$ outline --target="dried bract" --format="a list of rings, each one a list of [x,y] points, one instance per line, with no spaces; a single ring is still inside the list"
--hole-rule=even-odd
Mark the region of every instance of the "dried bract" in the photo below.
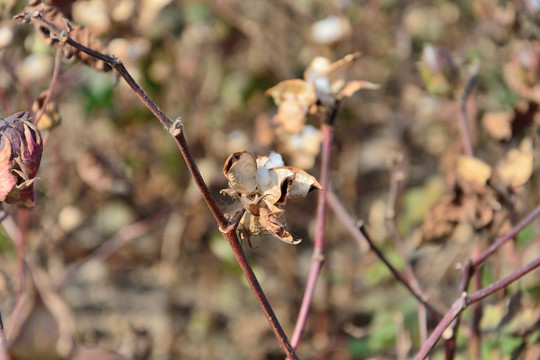
[[[325,57],[315,57],[304,73],[304,80],[299,79],[287,80],[279,83],[266,91],[266,94],[271,95],[278,106],[278,114],[273,118],[278,130],[297,135],[304,127],[306,114],[316,112],[318,105],[329,107],[333,106],[337,101],[350,96],[362,88],[377,89],[377,85],[367,81],[349,80],[348,73],[354,62],[360,57],[360,53],[348,54],[343,58],[333,63]]]
[[[268,232],[286,243],[297,244],[302,240],[293,238],[280,219],[285,211],[280,207],[288,201],[297,201],[306,197],[309,192],[315,189],[321,189],[320,185],[315,178],[303,170],[296,168],[284,166],[281,155],[274,153],[256,158],[250,153],[245,151],[234,153],[226,160],[223,170],[225,176],[229,182],[229,188],[222,190],[223,193],[239,200],[245,211],[238,225],[237,231],[241,239],[245,239],[249,241],[251,236],[261,236]]]
[[[41,135],[39,130],[31,120],[28,112],[18,112],[4,119],[0,119],[0,202],[4,201],[8,203],[16,204],[27,207],[34,207],[34,195],[33,186],[40,163],[43,149],[43,145]]]
[[[37,0],[31,0],[22,13],[14,17],[17,19],[24,19],[26,14],[38,11],[44,19],[57,27],[57,28],[66,30],[71,38],[90,49],[103,53],[108,52],[100,40],[93,36],[87,27],[72,24],[66,21],[66,15],[62,13],[60,9],[50,4]],[[63,51],[67,59],[75,58],[87,65],[101,71],[109,71],[113,69],[106,63],[71,46],[64,46]],[[36,29],[42,32],[46,37],[49,45],[56,45],[60,42],[57,37],[52,35],[49,29],[38,21],[33,21]]]

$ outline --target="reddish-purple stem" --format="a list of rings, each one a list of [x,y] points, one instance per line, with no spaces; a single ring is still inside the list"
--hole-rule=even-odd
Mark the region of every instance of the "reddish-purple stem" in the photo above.
[[[103,54],[78,43],[44,18],[38,13],[27,14],[31,19],[37,19],[51,31],[56,37],[61,38],[68,44],[111,65],[130,86],[141,100],[160,121],[175,139],[189,170],[201,193],[224,235],[227,239],[246,278],[260,305],[263,312],[273,330],[275,335],[287,356],[292,359],[298,359],[288,339],[274,313],[247,260],[238,240],[235,230],[228,230],[229,224],[223,213],[213,198],[199,171],[183,133],[183,128],[181,120],[171,121],[157,105],[151,100],[147,94],[133,78],[122,63],[120,59]]]
[[[422,360],[428,357],[431,352],[444,332],[459,315],[470,305],[477,302],[498,291],[504,288],[540,266],[540,257],[536,258],[536,259],[509,275],[480,290],[468,295],[464,292],[460,298],[455,301],[450,309],[439,323],[424,345],[415,357],[416,360]]]
[[[404,178],[403,161],[403,155],[398,154],[394,160],[390,175],[390,185],[387,209],[387,225],[393,239],[394,245],[401,257],[405,265],[405,273],[413,288],[420,294],[426,293],[422,288],[415,274],[412,266],[408,258],[403,240],[398,230],[396,218],[398,212],[397,207],[401,184]],[[425,342],[427,338],[427,316],[425,306],[420,301],[418,304],[418,321],[421,344]],[[434,301],[439,308],[443,308],[439,301]]]
[[[0,314],[0,360],[6,360],[8,359],[7,350],[7,341],[6,339],[4,327],[1,315],[1,312]]]
[[[330,157],[331,148],[333,133],[333,120],[322,124],[321,130],[323,136],[321,158],[321,172],[319,181],[323,189],[319,193],[317,211],[316,230],[314,242],[314,247],[311,266],[302,302],[292,338],[291,343],[296,350],[303,333],[309,312],[318,277],[324,261],[324,236],[326,224],[327,210],[327,202],[326,195],[329,189],[329,179]],[[337,104],[332,113],[334,117],[337,111]]]
[[[479,71],[478,67],[473,69],[473,73],[469,79],[467,83],[463,94],[461,100],[461,115],[459,123],[459,127],[462,141],[464,149],[464,153],[468,156],[474,156],[473,146],[472,139],[470,131],[470,127],[466,109],[467,101],[473,90],[476,84],[479,75]]]
[[[494,243],[485,250],[477,257],[472,260],[472,264],[475,268],[479,266],[501,246],[509,240],[513,238],[534,220],[540,215],[540,205],[539,205],[530,213],[509,232],[495,241]]]

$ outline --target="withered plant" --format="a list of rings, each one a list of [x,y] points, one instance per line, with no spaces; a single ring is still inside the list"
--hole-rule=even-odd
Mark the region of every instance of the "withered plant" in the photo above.
[[[516,199],[534,174],[534,149],[537,144],[537,134],[525,136],[498,161],[490,163],[475,152],[474,120],[467,106],[476,86],[480,70],[475,65],[466,81],[461,82],[452,55],[442,47],[425,46],[419,67],[426,89],[442,99],[458,120],[454,142],[444,156],[445,194],[438,198],[422,221],[415,245],[419,247],[445,240],[456,234],[459,227],[466,227],[474,245],[467,260],[461,264],[461,274],[454,301],[449,309],[442,296],[427,292],[417,276],[398,224],[403,186],[407,176],[406,159],[403,153],[396,153],[390,160],[390,186],[385,223],[403,265],[400,269],[368,234],[368,226],[356,222],[339,199],[339,191],[333,189],[330,172],[333,165],[331,152],[339,123],[340,106],[361,89],[378,90],[380,85],[350,77],[350,70],[363,60],[359,51],[349,54],[336,61],[320,56],[314,58],[300,79],[285,80],[267,90],[277,106],[276,114],[270,119],[273,141],[278,151],[256,156],[250,148],[223,155],[223,173],[228,187],[220,191],[231,199],[236,210],[228,213],[222,210],[202,175],[187,138],[182,117],[171,121],[130,73],[120,58],[106,54],[105,47],[85,28],[68,21],[59,8],[36,0],[31,2],[15,19],[21,23],[32,24],[56,50],[55,65],[50,87],[28,102],[28,111],[16,112],[0,121],[0,201],[16,209],[18,217],[16,245],[18,261],[18,294],[9,325],[5,331],[0,317],[0,359],[32,359],[40,354],[46,358],[122,358],[112,352],[88,349],[77,343],[71,317],[58,292],[76,276],[79,269],[91,260],[108,257],[133,238],[146,232],[150,221],[135,222],[86,257],[63,275],[62,281],[52,285],[32,261],[26,265],[25,258],[31,207],[35,206],[34,185],[40,165],[43,149],[59,121],[58,109],[53,99],[62,57],[76,60],[101,72],[113,71],[126,82],[172,137],[186,164],[193,181],[213,216],[217,227],[229,244],[240,267],[286,357],[294,359],[309,317],[316,287],[327,253],[327,220],[329,208],[360,248],[368,247],[397,281],[417,300],[420,341],[403,352],[416,351],[415,359],[426,359],[443,337],[445,358],[454,359],[458,346],[457,331],[463,328],[471,339],[471,352],[475,358],[480,357],[482,300],[497,293],[540,266],[540,255],[525,265],[519,263],[510,274],[493,280],[487,285],[482,282],[482,267],[490,256],[507,244],[540,215],[540,204],[525,216]],[[305,199],[314,189],[318,193],[312,259],[295,327],[290,341],[273,310],[245,254],[243,244],[255,249],[254,240],[264,236],[284,242],[281,246],[297,245],[302,241],[287,226],[287,203]],[[504,70],[510,86],[527,101],[528,108],[538,109],[536,86],[537,75],[533,70],[511,63]],[[498,139],[511,139],[512,121],[507,114],[485,114],[484,123],[487,133]],[[107,177],[97,170],[88,178],[98,186],[120,194],[127,190],[118,174]],[[471,305],[474,309],[472,321],[463,321],[460,314]],[[320,161],[318,177],[302,168],[311,168],[318,156]],[[101,159],[89,155],[84,162],[90,168]],[[234,18],[229,9],[217,6],[225,15]],[[538,329],[531,329],[521,347],[526,347],[530,334]],[[286,167],[281,153],[293,163]],[[150,352],[147,347],[142,352],[148,358]],[[516,80],[514,74],[520,74],[523,81]]]

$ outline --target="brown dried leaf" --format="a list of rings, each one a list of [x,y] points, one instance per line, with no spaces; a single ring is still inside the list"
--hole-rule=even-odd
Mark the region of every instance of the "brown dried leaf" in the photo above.
[[[442,198],[432,209],[426,216],[422,225],[422,238],[421,243],[434,241],[438,241],[444,239],[451,234],[454,228],[459,221],[461,216],[461,210],[459,206],[454,203],[454,196],[449,195]]]
[[[516,188],[525,184],[531,177],[533,170],[533,161],[532,142],[530,138],[525,138],[521,143],[519,149],[511,149],[506,156],[498,165],[496,169],[498,176],[505,185],[512,188]]]
[[[59,111],[58,106],[54,101],[49,101],[37,125],[40,130],[51,130],[57,126],[61,123],[61,117]],[[38,114],[42,111],[44,103],[49,91],[45,90],[37,97],[32,106],[32,110],[34,114]]]
[[[290,244],[297,244],[301,242],[301,239],[294,239],[291,234],[287,231],[282,223],[278,219],[269,209],[265,208],[261,208],[260,222],[264,229],[269,232],[274,236],[283,241]]]
[[[323,76],[327,77],[329,82],[332,93],[336,94],[346,85],[348,72],[354,62],[360,58],[360,51],[352,54],[349,54],[338,60],[332,63],[327,59],[323,57],[316,57],[307,68],[304,74],[304,78],[307,80],[313,81],[316,77]]]
[[[509,140],[512,135],[512,121],[515,113],[511,110],[506,110],[504,111],[488,112],[483,116],[482,123],[484,128],[488,134],[497,140]]]
[[[250,195],[254,193],[257,187],[256,175],[257,171],[257,165],[255,157],[250,153],[246,151],[234,153],[229,156],[224,165],[223,170],[224,175],[228,179],[230,187],[231,187],[239,193],[246,195]]]
[[[278,112],[274,117],[274,121],[278,128],[277,131],[283,131],[295,134],[300,132],[304,127],[306,115],[310,107],[316,103],[317,97],[314,90],[313,85],[300,79],[294,79],[281,82],[266,91],[266,94],[272,96],[278,108]]]
[[[356,80],[354,81],[350,81],[346,83],[344,87],[340,90],[336,96],[337,99],[341,99],[346,98],[351,96],[358,91],[362,89],[376,90],[380,88],[380,85],[367,81]]]
[[[25,8],[25,12],[30,12],[38,10],[45,19],[60,29],[66,29],[66,24],[63,19],[67,17],[56,7],[46,3],[42,3],[41,0],[31,0]],[[102,42],[93,36],[88,28],[74,24],[70,24],[71,31],[68,31],[70,37],[86,47],[104,54],[108,52]],[[109,71],[113,69],[106,63],[71,46],[63,46],[64,54],[67,59],[74,58],[100,71]],[[35,20],[34,24],[37,30],[41,31],[47,39],[48,45],[57,45],[59,40],[51,36],[49,29]]]
[[[484,186],[491,175],[492,171],[490,166],[484,162],[477,158],[463,155],[458,156],[457,168],[457,172],[460,177],[465,180],[481,186]]]
[[[294,202],[305,198],[308,193],[316,189],[321,190],[322,187],[315,178],[303,170],[301,169],[290,167],[278,167],[271,170],[277,172],[280,179],[293,178],[290,186],[286,187],[287,193],[281,195],[281,196],[284,205],[287,200]],[[285,190],[283,186],[280,187]]]

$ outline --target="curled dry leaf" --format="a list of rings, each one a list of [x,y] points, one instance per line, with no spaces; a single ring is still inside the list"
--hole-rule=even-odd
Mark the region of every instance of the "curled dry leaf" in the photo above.
[[[491,176],[492,171],[490,166],[481,160],[477,158],[469,156],[463,155],[459,155],[457,163],[457,172],[461,178],[467,181],[474,183],[478,185],[483,186],[487,183],[487,181]]]
[[[44,112],[43,110],[44,103],[49,91],[44,91],[37,97],[32,106],[32,110],[34,114],[39,114],[42,110],[43,113],[38,122],[37,125],[40,130],[51,130],[56,127],[61,123],[61,117],[59,111],[58,106],[54,101],[50,101],[46,104]]]
[[[317,98],[313,85],[300,79],[294,79],[281,82],[266,91],[266,94],[272,96],[275,102],[278,107],[278,111],[273,120],[276,126],[278,132],[283,131],[287,133],[297,134],[303,129],[306,116],[311,106],[315,105]]]
[[[514,189],[523,186],[531,177],[533,170],[533,152],[531,139],[527,138],[521,142],[519,149],[511,149],[506,156],[498,165],[496,169],[497,175],[506,186]]]
[[[509,140],[512,135],[512,121],[515,113],[511,110],[506,110],[502,111],[489,112],[484,115],[482,120],[482,124],[487,133],[492,137],[497,140]]]
[[[44,19],[51,23],[60,29],[66,29],[67,26],[65,21],[66,15],[61,12],[59,8],[39,0],[31,0],[25,8],[23,12],[30,13],[36,10],[40,12]],[[70,24],[68,32],[71,38],[90,49],[103,53],[107,52],[105,46],[96,38],[91,33],[88,27]],[[75,58],[87,65],[101,71],[110,71],[112,68],[106,63],[71,46],[64,46],[63,50],[64,54],[67,59]],[[42,24],[38,21],[34,21],[35,28],[41,31],[46,37],[49,45],[57,45],[60,40],[51,35],[50,31]],[[24,18],[26,14],[22,13],[14,18]]]
[[[348,79],[349,71],[356,60],[360,59],[360,52],[347,55],[338,61],[332,63],[329,59],[320,56],[315,58],[308,67],[304,74],[304,79],[308,82],[314,85],[318,101],[326,106],[333,106],[336,100],[340,100],[346,97],[350,97],[357,91],[363,88],[370,89],[377,89],[378,85],[365,81],[351,81]]]
[[[303,199],[310,191],[322,188],[316,179],[301,169],[283,166],[283,162],[279,154],[273,153],[268,156],[261,156],[256,159],[251,153],[245,151],[232,154],[224,164],[224,174],[229,182],[229,188],[221,192],[239,200],[245,211],[239,222],[237,231],[241,239],[245,239],[249,241],[251,236],[260,236],[269,233],[285,242],[293,244],[299,243],[301,239],[295,239],[287,230],[281,219],[285,211],[280,207],[286,204],[287,200],[295,201]]]

